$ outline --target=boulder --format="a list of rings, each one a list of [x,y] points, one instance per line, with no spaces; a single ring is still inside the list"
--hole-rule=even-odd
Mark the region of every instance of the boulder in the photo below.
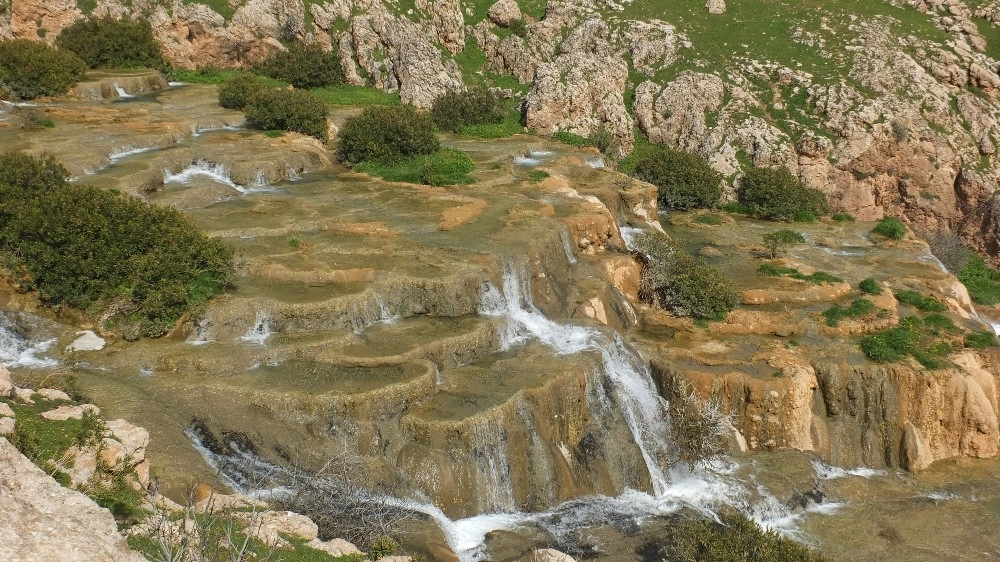
[[[554,549],[536,549],[518,559],[518,562],[575,562],[574,558],[566,554]]]
[[[81,405],[66,405],[41,413],[42,418],[54,421],[64,421],[70,419],[82,419],[85,412],[89,412],[95,416],[100,414],[100,409],[96,406],[92,404],[83,404]]]
[[[4,365],[0,365],[0,397],[8,397],[13,396],[14,386],[8,370]]]
[[[489,8],[488,15],[489,19],[494,23],[500,26],[507,27],[512,21],[524,19],[516,0],[499,0]]]
[[[15,413],[11,407],[6,403],[0,401],[0,417],[11,417],[11,418],[15,417]]]
[[[35,395],[35,391],[31,389],[15,387],[13,391],[12,397],[16,398],[19,401],[28,404],[33,404],[34,402],[33,396]]]
[[[55,400],[67,401],[71,400],[70,396],[61,390],[49,388],[42,388],[36,392],[44,399],[48,401],[57,401]]]
[[[726,12],[726,5],[724,0],[708,0],[705,6],[711,14],[722,14]]]
[[[315,539],[307,543],[306,546],[327,553],[334,557],[348,556],[349,555],[363,554],[361,550],[352,543],[343,539],[337,538],[327,541],[322,541]]]
[[[318,534],[318,526],[308,517],[300,514],[284,511],[264,511],[245,515],[258,518],[254,536],[266,544],[275,545],[284,542],[279,534],[286,534],[310,541],[315,540]]]
[[[15,426],[15,419],[11,417],[0,418],[0,436],[7,436],[13,433]]]
[[[121,443],[124,453],[130,457],[132,461],[137,463],[145,459],[145,450],[149,443],[150,439],[149,432],[144,428],[136,426],[122,419],[107,421],[105,425],[111,437]]]
[[[87,330],[85,331],[77,332],[77,337],[70,345],[66,347],[66,352],[91,351],[98,351],[104,348],[106,341],[92,331]]]

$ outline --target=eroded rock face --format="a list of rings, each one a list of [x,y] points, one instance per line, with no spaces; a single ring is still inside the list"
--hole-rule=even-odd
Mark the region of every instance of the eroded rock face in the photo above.
[[[123,537],[118,532],[114,519],[109,511],[100,507],[82,493],[63,487],[24,457],[5,439],[0,438],[0,512],[4,513],[7,529],[0,536],[0,551],[9,560],[59,560],[69,562],[90,562],[96,560],[105,560],[111,562],[142,562],[144,558],[128,548]]]

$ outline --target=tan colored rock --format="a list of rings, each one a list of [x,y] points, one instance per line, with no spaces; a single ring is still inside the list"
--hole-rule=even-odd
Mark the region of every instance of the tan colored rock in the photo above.
[[[554,549],[537,549],[518,559],[518,562],[575,562],[574,558],[566,554]]]
[[[905,421],[903,426],[904,432],[904,437],[903,446],[905,466],[906,469],[914,472],[923,470],[927,468],[933,463],[934,459],[922,437],[919,430],[909,421]]]
[[[0,550],[6,560],[81,562],[142,562],[145,558],[128,548],[123,537],[118,533],[115,521],[108,510],[100,507],[82,493],[63,487],[22,455],[5,439],[0,439],[0,513],[4,514],[5,532],[0,533]]]
[[[37,394],[47,401],[53,401],[57,400],[66,401],[70,401],[71,399],[68,394],[58,389],[42,388],[37,391]]]
[[[463,50],[466,42],[465,33],[465,24],[460,0],[416,0],[415,5],[418,10],[422,10],[430,16],[430,23],[435,33],[437,40],[453,55]]]
[[[15,413],[8,403],[0,402],[0,417],[11,417],[11,418],[15,417]]]
[[[318,532],[318,527],[312,520],[305,516],[291,512],[279,511],[264,511],[251,515],[257,518],[254,536],[266,544],[273,545],[283,542],[279,533],[290,535],[309,541],[316,539]]]
[[[630,21],[624,33],[624,42],[628,49],[634,66],[638,69],[650,75],[654,74],[673,63],[677,58],[677,52],[679,45],[676,29],[672,24],[659,20],[654,19],[647,21]]]
[[[583,303],[581,303],[574,314],[574,317],[583,317],[593,319],[602,324],[608,325],[608,318],[604,303],[599,297],[594,297]]]
[[[31,389],[15,387],[13,391],[13,397],[19,401],[28,404],[33,404],[34,400],[33,398],[35,394],[34,390]]]
[[[15,419],[11,417],[0,418],[0,436],[7,436],[13,433],[15,429]]]
[[[602,262],[605,277],[612,285],[620,290],[634,305],[639,303],[638,293],[641,277],[642,266],[633,258],[626,256],[612,256]]]
[[[13,396],[14,389],[15,387],[11,379],[10,374],[7,368],[0,363],[0,397],[4,398]]]
[[[117,420],[105,421],[105,427],[113,439],[118,441],[122,446],[124,454],[131,458],[132,462],[137,463],[145,459],[145,452],[150,440],[149,432],[144,428],[132,424],[122,419],[115,419]]]
[[[499,0],[491,6],[488,11],[488,16],[491,21],[496,24],[505,27],[509,25],[511,21],[524,19],[516,0]]]
[[[305,544],[311,548],[322,551],[334,557],[338,557],[357,554],[363,554],[361,550],[357,548],[354,544],[346,540],[337,538],[327,541],[322,541],[316,538]]]
[[[412,558],[410,556],[398,555],[394,555],[390,556],[384,556],[379,558],[378,562],[412,562]]]
[[[672,82],[663,87],[651,81],[644,82],[636,88],[634,107],[637,123],[652,142],[664,144],[692,152],[705,153],[708,148],[706,144],[711,134],[707,121],[707,114],[720,110],[724,97],[724,85],[719,77],[711,74],[683,71]]]
[[[726,12],[726,5],[724,0],[708,0],[705,6],[708,10],[710,14],[722,14]]]
[[[780,290],[776,289],[754,289],[746,290],[741,293],[741,303],[755,305],[784,302],[791,303],[822,302],[830,302],[840,299],[851,292],[851,286],[847,283],[842,282],[836,283],[812,284],[803,282],[801,287],[797,289]]]
[[[41,416],[46,419],[56,421],[64,421],[70,419],[81,419],[87,411],[96,416],[100,414],[100,409],[96,406],[92,404],[83,404],[81,405],[66,405],[41,413]]]

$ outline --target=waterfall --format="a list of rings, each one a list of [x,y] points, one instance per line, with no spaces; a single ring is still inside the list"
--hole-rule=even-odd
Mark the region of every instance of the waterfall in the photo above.
[[[252,344],[263,346],[271,335],[271,317],[267,312],[257,311],[255,323],[250,327],[245,335],[239,339]]]
[[[52,339],[39,342],[33,344],[23,332],[4,314],[0,313],[0,364],[10,367],[50,367],[59,363],[54,359],[37,356],[50,349],[56,340]]]
[[[135,96],[127,93],[116,81],[113,86],[118,96],[123,99],[134,98]]]
[[[186,343],[197,346],[207,344],[214,341],[209,334],[209,330],[212,324],[210,320],[206,318],[200,318],[194,322],[194,330],[192,335],[186,342]],[[247,335],[250,335],[249,331]]]
[[[572,265],[577,263],[571,244],[569,232],[565,227],[560,229],[560,237],[568,263]]]
[[[167,169],[163,170],[164,184],[177,184],[188,185],[194,178],[201,177],[207,178],[215,182],[232,188],[241,193],[246,194],[264,191],[270,191],[274,189],[267,183],[265,173],[259,170],[254,181],[249,187],[241,185],[232,180],[229,170],[221,163],[215,163],[201,159],[193,162],[176,174]]]
[[[473,428],[474,453],[479,474],[486,475],[489,481],[485,496],[480,493],[479,498],[480,502],[479,509],[485,513],[504,513],[517,511],[511,480],[509,463],[505,453],[506,438],[505,431],[498,420],[488,420],[483,422],[477,422]]]
[[[141,147],[139,148],[129,145],[114,149],[108,156],[108,160],[114,165],[122,160],[131,156],[156,150],[159,147],[155,146]]]

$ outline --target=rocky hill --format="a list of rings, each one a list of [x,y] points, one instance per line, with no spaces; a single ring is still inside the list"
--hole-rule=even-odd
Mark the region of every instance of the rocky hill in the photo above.
[[[426,1],[360,0],[219,0],[201,3],[176,0],[99,0],[95,2],[12,0],[0,4],[0,37],[28,37],[51,42],[63,28],[87,14],[148,17],[172,64],[181,67],[246,65],[296,39],[339,45],[349,81],[400,93],[402,101],[426,108],[443,92],[483,81],[524,97],[526,125],[544,135],[563,130],[586,136],[602,125],[616,137],[624,153],[633,150],[637,130],[649,140],[701,153],[732,181],[748,166],[783,165],[826,193],[834,206],[867,221],[886,215],[903,215],[920,230],[955,230],[978,249],[995,256],[999,250],[996,155],[1000,124],[996,118],[1000,88],[1000,5],[986,0],[903,0],[803,2],[756,0],[726,6],[723,1],[573,0]]]

